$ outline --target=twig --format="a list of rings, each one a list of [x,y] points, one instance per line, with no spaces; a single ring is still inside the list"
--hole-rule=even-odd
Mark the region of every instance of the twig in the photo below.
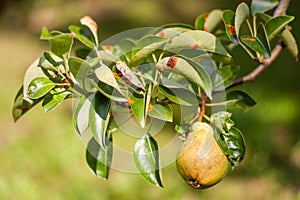
[[[277,58],[281,53],[285,45],[282,41],[279,41],[279,42],[274,48],[269,59],[264,59],[260,65],[251,72],[245,76],[241,78],[235,80],[233,84],[227,87],[227,89],[235,86],[240,85],[247,82],[253,82],[257,76],[258,76],[272,64]],[[274,17],[281,15],[284,15],[289,5],[290,1],[291,0],[281,0],[278,6],[274,12]]]

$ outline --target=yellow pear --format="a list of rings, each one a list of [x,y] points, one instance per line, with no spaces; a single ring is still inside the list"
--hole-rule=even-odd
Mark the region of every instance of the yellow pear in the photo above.
[[[196,122],[191,126],[191,131],[188,136],[186,140],[183,144],[178,154],[176,162],[178,172],[182,176],[186,183],[194,188],[199,189],[203,189],[214,185],[220,181],[226,174],[228,169],[229,163],[227,158],[219,146],[214,136],[214,131],[210,125],[206,123],[200,122]]]

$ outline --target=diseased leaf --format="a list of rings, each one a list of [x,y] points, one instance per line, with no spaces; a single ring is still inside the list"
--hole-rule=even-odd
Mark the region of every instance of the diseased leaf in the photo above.
[[[15,98],[12,111],[12,114],[15,122],[29,110],[34,106],[40,102],[42,100],[40,99],[39,99],[28,101],[22,97],[24,96],[23,92],[23,85],[19,90]]]
[[[270,58],[270,52],[268,48],[264,46],[262,41],[259,38],[246,35],[242,36],[241,35],[241,39],[244,44],[248,47],[254,51],[259,53],[259,54],[264,56],[264,58]]]
[[[85,16],[80,19],[81,24],[87,26],[92,33],[93,37],[95,41],[95,45],[98,46],[99,42],[98,41],[98,37],[97,33],[98,29],[98,24],[89,16]]]
[[[50,91],[44,98],[42,105],[44,112],[48,112],[54,109],[60,105],[68,96],[72,94],[71,92],[63,88],[55,88],[55,89]]]
[[[86,151],[86,159],[87,163],[91,169],[94,173],[96,175],[104,179],[108,179],[113,153],[113,144],[112,135],[110,134],[106,139],[105,146],[101,147],[93,137],[88,143]]]
[[[239,37],[240,31],[240,29],[242,25],[248,17],[249,17],[250,13],[248,5],[244,2],[243,2],[239,4],[236,10],[235,15],[235,28],[237,37]]]
[[[111,102],[110,99],[109,99],[99,92],[95,94],[95,96],[90,97],[91,104],[89,112],[89,125],[93,134],[94,137],[101,147],[103,147],[107,144],[105,144],[105,140],[107,129],[109,124],[110,116],[110,106]]]
[[[141,127],[144,128],[146,123],[146,109],[145,111],[146,105],[146,95],[145,91],[141,90],[142,89],[138,89],[129,95],[129,99],[128,101],[131,107],[131,109]]]
[[[155,103],[153,106],[151,103],[148,109],[148,115],[151,117],[165,121],[172,122],[173,120],[173,113],[171,107],[170,108],[169,104],[162,102],[158,103]]]
[[[140,80],[131,70],[126,64],[127,63],[119,61],[116,63],[116,67],[128,81],[137,87],[140,88],[144,89],[144,87],[141,81]]]
[[[55,83],[48,79],[48,78],[43,77],[39,77],[32,80],[28,87],[28,96],[32,99],[38,99],[42,97],[48,93],[51,90],[55,87]]]
[[[251,7],[252,15],[254,16],[258,13],[263,13],[268,11],[276,7],[277,6],[279,1],[277,0],[252,0]]]
[[[163,187],[160,177],[159,170],[160,170],[159,165],[159,154],[157,142],[155,140],[151,135],[147,134],[146,134],[135,143],[133,154],[134,152],[134,160],[137,167],[142,176],[149,182],[157,186]]]
[[[238,108],[244,111],[246,111],[248,110],[256,104],[255,100],[250,97],[249,95],[244,92],[239,90],[235,90],[228,93],[226,97],[228,98],[226,99],[230,102],[227,106],[231,108]]]
[[[230,10],[224,10],[223,13],[223,21],[225,25],[225,28],[227,36],[231,39],[230,40],[236,44],[238,44],[238,39],[236,31],[235,22],[235,15],[234,11]]]
[[[277,35],[285,28],[287,24],[294,20],[294,17],[292,16],[277,16],[279,17],[272,18],[266,22],[265,26],[268,37],[270,41]]]
[[[204,26],[202,30],[209,32],[213,32],[220,23],[221,21],[222,23],[222,11],[218,9],[214,9],[216,10],[213,10],[205,15],[204,16],[205,21]]]

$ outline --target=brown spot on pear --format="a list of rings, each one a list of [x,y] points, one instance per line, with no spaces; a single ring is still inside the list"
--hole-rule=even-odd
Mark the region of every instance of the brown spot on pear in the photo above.
[[[198,189],[202,189],[207,188],[214,185],[220,181],[226,174],[229,166],[229,162],[226,156],[221,149],[218,144],[214,136],[214,131],[210,125],[206,123],[200,122],[196,122],[191,126],[191,131],[188,136],[186,140],[183,144],[180,150],[176,161],[177,169],[179,173],[183,178],[187,184],[194,188]]]

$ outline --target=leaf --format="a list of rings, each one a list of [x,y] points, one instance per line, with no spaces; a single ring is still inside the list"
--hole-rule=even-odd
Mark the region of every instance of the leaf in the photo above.
[[[76,57],[70,57],[68,60],[69,69],[73,76],[79,83],[80,85],[84,86],[84,82],[90,69],[92,69],[92,68],[86,61]]]
[[[133,154],[134,152],[134,160],[137,167],[142,176],[149,182],[157,186],[163,187],[160,177],[159,170],[159,154],[158,147],[157,143],[153,137],[146,133],[143,137],[138,140],[135,144]]]
[[[242,36],[241,35],[241,39],[244,44],[251,49],[256,52],[264,56],[264,58],[270,58],[270,53],[268,48],[264,46],[262,41],[259,38],[246,35]]]
[[[224,10],[223,13],[223,21],[225,25],[225,28],[227,36],[231,39],[230,40],[236,44],[238,44],[238,39],[236,31],[235,22],[235,15],[234,11],[230,10]]]
[[[298,56],[299,52],[297,43],[292,33],[287,29],[285,29],[279,36],[280,38],[284,43],[286,45],[289,52],[296,60],[298,60]]]
[[[93,134],[94,137],[101,147],[105,147],[105,140],[107,129],[109,124],[110,116],[110,107],[111,103],[110,99],[109,99],[100,93],[99,92],[94,96],[90,97],[91,104],[89,112],[89,125]]]
[[[226,144],[228,148],[228,156],[227,156],[231,162],[232,168],[234,168],[238,166],[241,163],[245,156],[245,152],[246,150],[245,146],[245,142],[241,132],[240,131],[240,130],[235,127],[233,127],[227,132],[223,133],[223,135],[222,135]]]
[[[73,25],[69,26],[69,29],[73,35],[75,39],[77,39],[83,44],[91,49],[97,48],[96,47],[96,46],[89,38],[86,33],[85,33],[83,28],[79,26],[78,26]]]
[[[220,54],[229,57],[231,57],[218,39],[212,34],[204,31],[198,30],[191,30],[180,33],[171,38],[171,39],[164,47],[164,51],[169,51],[175,53],[179,51],[181,51],[185,49],[199,49],[213,53]]]
[[[83,95],[78,102],[74,112],[73,113],[73,119],[72,117],[73,126],[77,133],[81,136],[87,129],[89,125],[89,112],[91,104],[90,100],[88,99]]]
[[[243,2],[239,4],[236,10],[235,15],[235,28],[237,37],[239,37],[240,29],[242,25],[249,16],[250,14],[249,8],[247,4]]]
[[[171,24],[166,24],[160,27],[161,28],[165,29],[170,28],[182,28],[188,30],[194,30],[194,27],[193,26],[189,24],[179,23],[169,23]]]
[[[270,41],[277,35],[285,28],[287,24],[294,20],[294,17],[292,16],[279,16],[275,18],[272,18],[266,22],[265,26],[268,37]]]
[[[71,92],[63,88],[55,88],[55,89],[50,91],[44,98],[42,105],[44,112],[48,112],[54,109],[62,103],[68,96],[72,94]]]
[[[205,12],[207,13],[204,13],[198,16],[195,21],[194,26],[195,24],[195,29],[198,30],[204,30],[204,25],[207,18],[209,14],[209,12]]]
[[[104,179],[108,179],[113,153],[113,143],[112,136],[110,133],[109,138],[106,138],[107,141],[104,143],[107,144],[103,147],[100,146],[94,138],[91,138],[89,142],[88,143],[86,151],[86,159],[87,163],[91,169],[94,173],[96,175]]]
[[[169,88],[162,86],[160,86],[159,89],[160,92],[167,98],[171,101],[175,103],[180,105],[189,106],[197,105],[202,101],[196,95],[189,90],[181,88]]]
[[[44,40],[48,40],[50,45],[51,52],[60,57],[63,58],[63,56],[64,56],[68,57],[71,51],[71,48],[73,44],[73,38],[71,34],[58,32],[53,32],[49,33],[47,29],[44,26],[40,39]]]
[[[184,58],[173,57],[175,56],[171,57],[166,57],[160,60],[157,64],[157,69],[161,72],[167,71],[172,72],[178,73],[184,76],[186,79],[202,88],[210,99],[211,97],[212,85],[211,80],[209,76],[205,70],[200,64],[193,61],[187,58],[183,59]]]
[[[256,104],[255,100],[252,99],[249,95],[242,91],[238,90],[234,91],[232,91],[227,94],[227,96],[226,96],[228,101],[233,102],[229,104],[228,103],[228,107],[234,108],[238,108],[242,110],[242,111],[246,111],[248,110]]]
[[[215,9],[208,13],[208,15],[205,15],[206,19],[204,25],[203,30],[209,32],[213,32],[215,30],[222,20],[222,11],[218,9]]]
[[[142,83],[139,79],[131,70],[126,64],[125,62],[119,61],[117,62],[116,63],[116,67],[129,82],[138,87],[143,89],[144,91],[144,87]]]
[[[214,76],[216,77],[214,81],[214,88],[219,88],[217,87],[221,86],[225,88],[233,83],[238,74],[240,67],[235,65],[226,65],[221,67],[220,67],[218,71],[215,72],[218,73]]]
[[[29,110],[34,106],[40,102],[41,100],[42,99],[37,99],[32,101],[28,101],[22,97],[24,96],[23,92],[23,85],[19,90],[15,98],[13,105],[12,114],[15,122]]]
[[[39,77],[32,80],[28,87],[28,96],[32,99],[38,99],[42,97],[48,93],[51,90],[55,87],[55,83],[48,79],[48,78],[43,77]]]
[[[135,45],[137,49],[143,48],[150,45],[154,43],[165,42],[166,40],[166,38],[164,38],[154,35],[147,35],[145,36],[136,42],[136,45]]]
[[[144,128],[146,123],[146,109],[145,111],[146,105],[146,95],[145,91],[141,90],[142,89],[138,89],[133,92],[133,93],[129,95],[129,103],[131,107],[131,109],[141,127]]]
[[[277,6],[279,1],[277,0],[252,0],[251,7],[252,15],[254,16],[258,13],[263,13],[268,11],[276,7]]]
[[[266,58],[270,58],[271,56],[271,50],[269,41],[265,27],[262,22],[261,24],[260,22],[257,32],[257,37],[261,43],[262,47],[264,48],[266,52],[262,55]]]
[[[158,103],[153,104],[155,105],[150,104],[149,109],[148,115],[151,117],[165,121],[172,122],[173,120],[173,113],[171,107],[170,108],[169,104],[162,102]]]
[[[211,123],[217,128],[222,131],[223,130],[228,132],[234,125],[234,123],[231,119],[231,113],[225,111],[222,111],[215,113],[211,115],[210,120]]]
[[[80,21],[81,24],[87,26],[92,33],[93,37],[95,41],[95,45],[98,46],[99,42],[98,41],[98,37],[97,33],[98,29],[98,24],[89,16],[85,16],[81,18]]]

